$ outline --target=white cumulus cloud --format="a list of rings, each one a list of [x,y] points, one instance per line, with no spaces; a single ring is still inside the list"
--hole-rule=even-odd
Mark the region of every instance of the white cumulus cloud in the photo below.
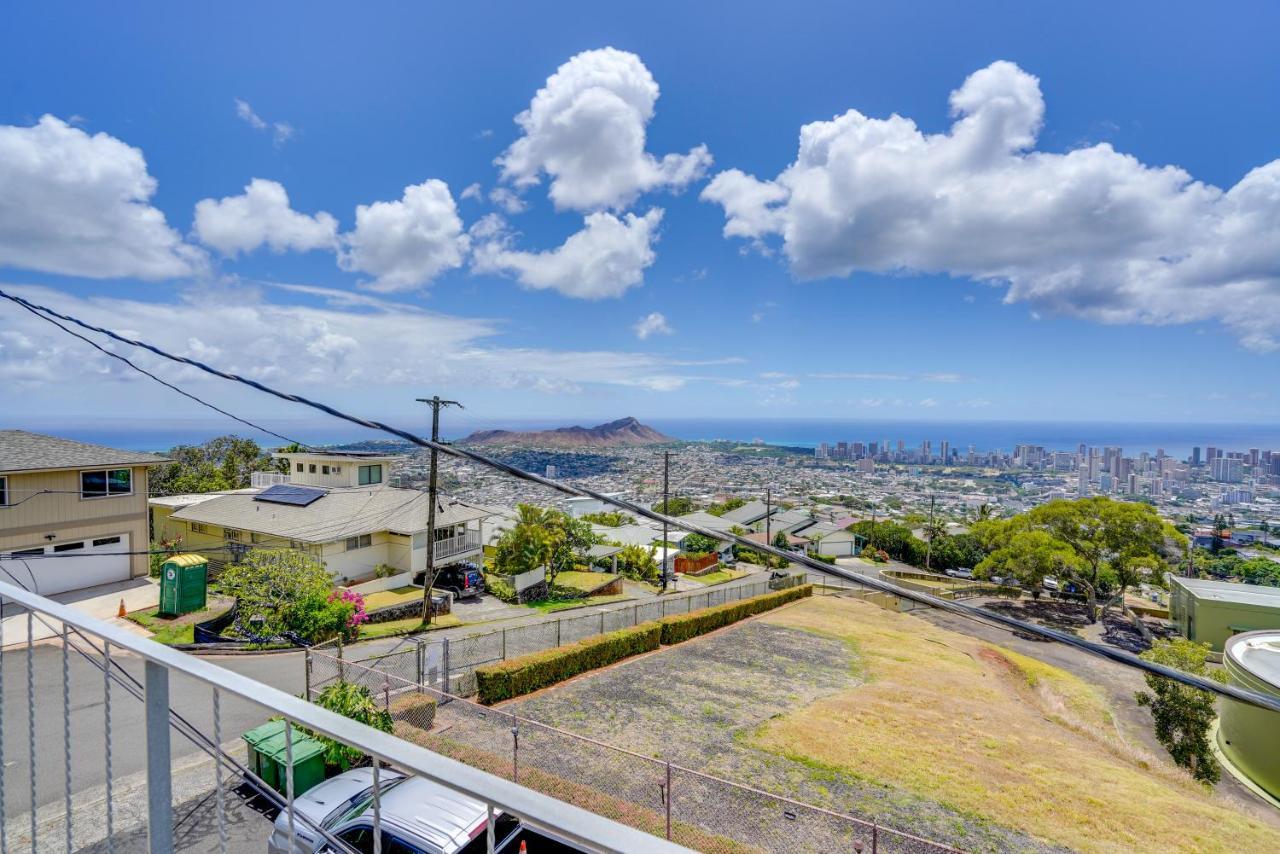
[[[150,203],[158,181],[150,175],[142,152],[105,133],[89,134],[53,116],[45,115],[33,127],[0,126],[0,265],[89,278],[135,277],[161,280],[199,272],[206,260],[203,251],[183,243],[179,234],[167,224],[164,214]]]
[[[515,118],[523,133],[497,160],[504,179],[523,189],[538,184],[543,173],[550,178],[549,195],[557,209],[591,210],[625,208],[642,192],[660,188],[680,189],[703,175],[713,160],[705,146],[699,145],[685,154],[667,154],[660,159],[646,151],[647,126],[653,115],[660,87],[637,55],[611,48],[581,52],[562,65],[536,94],[529,107]]]
[[[309,216],[293,210],[284,187],[276,181],[254,178],[242,194],[221,199],[203,199],[195,206],[194,229],[197,239],[227,256],[251,252],[265,244],[277,252],[334,248],[337,240],[337,220],[325,211]]]
[[[844,277],[860,271],[945,273],[1008,286],[1005,299],[1106,323],[1161,324],[1219,320],[1237,333],[1244,345],[1263,352],[1280,346],[1280,159],[1254,169],[1227,191],[1205,184],[1175,166],[1150,166],[1103,143],[1062,153],[1034,149],[1046,109],[1037,78],[1002,60],[972,74],[949,98],[954,122],[946,133],[926,134],[906,117],[870,118],[855,110],[801,127],[798,158],[774,179],[764,181],[736,170],[721,172],[701,195],[725,208],[725,236],[758,241],[780,238],[793,272],[801,278]]]
[[[541,253],[513,250],[511,236],[503,231],[476,247],[473,267],[479,273],[510,273],[524,286],[531,289],[552,289],[571,297],[594,299],[619,296],[631,287],[642,283],[644,271],[656,258],[651,244],[657,239],[657,229],[663,215],[662,209],[654,208],[641,217],[631,212],[620,217],[604,212],[591,213],[585,217],[583,229],[572,235],[559,247]]]
[[[462,266],[471,241],[464,231],[455,202],[446,183],[437,179],[430,179],[420,184],[406,187],[400,201],[381,201],[356,207],[356,229],[343,236],[344,248],[339,257],[339,264],[344,270],[367,273],[375,277],[368,286],[381,292],[410,290],[426,284],[444,271]]]
[[[641,340],[645,340],[654,335],[670,335],[674,332],[661,312],[653,312],[640,319],[633,327],[636,336]]]

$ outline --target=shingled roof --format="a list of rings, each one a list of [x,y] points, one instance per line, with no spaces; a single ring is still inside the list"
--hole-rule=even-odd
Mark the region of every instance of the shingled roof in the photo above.
[[[20,430],[0,430],[0,472],[35,471],[57,469],[77,469],[95,467],[153,465],[174,462],[168,458],[143,452],[118,449]]]

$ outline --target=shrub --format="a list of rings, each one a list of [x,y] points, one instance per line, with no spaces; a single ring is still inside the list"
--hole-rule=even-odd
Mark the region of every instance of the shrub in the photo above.
[[[814,553],[809,555],[810,557],[828,564],[833,565],[836,563],[836,557],[832,555],[827,555]]]
[[[505,602],[516,602],[516,596],[513,584],[507,577],[492,573],[485,573],[485,583],[486,591]]]
[[[319,706],[389,734],[393,731],[392,717],[387,711],[380,709],[370,690],[366,687],[347,682],[336,682],[326,687],[315,702]],[[357,749],[318,733],[312,733],[325,748],[324,758],[326,765],[336,766],[344,771],[365,760],[365,754]]]
[[[696,611],[687,614],[663,618],[657,622],[661,627],[661,642],[665,645],[675,644],[726,626],[752,615],[770,610],[788,602],[812,595],[813,584],[800,586]]]
[[[291,606],[282,616],[285,629],[296,633],[308,642],[317,643],[341,634],[345,641],[354,641],[358,636],[360,625],[368,620],[363,598],[359,593],[345,589],[330,591],[326,596],[314,591]]]
[[[437,700],[429,694],[415,693],[407,693],[392,699],[390,709],[391,717],[394,723],[407,725],[422,730],[429,730],[433,724],[437,708]]]
[[[379,563],[374,569],[375,578],[386,578],[391,576],[397,574],[399,570],[392,566],[385,563]]]
[[[567,646],[535,653],[476,669],[479,700],[482,704],[490,704],[528,693],[588,671],[614,663],[623,659],[659,648],[662,628],[656,621],[592,637]]]

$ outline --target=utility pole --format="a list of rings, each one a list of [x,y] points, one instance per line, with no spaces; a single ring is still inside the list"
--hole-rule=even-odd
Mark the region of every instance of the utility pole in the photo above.
[[[936,496],[930,493],[930,503],[929,526],[927,532],[928,538],[926,554],[926,569],[931,569],[931,551],[935,530],[935,508]]]
[[[663,451],[663,517],[671,515],[669,505],[669,469],[670,461],[673,451]],[[668,524],[664,518],[662,526],[663,558],[660,566],[662,591],[665,592],[668,581],[667,573],[668,535]]]
[[[438,498],[438,450],[433,446],[430,451],[429,500],[427,524],[428,530],[428,540],[424,581],[423,608],[422,622],[428,625],[431,621],[431,589],[436,578],[435,561],[435,521]],[[421,398],[416,400],[432,406],[432,443],[439,443],[439,416],[442,407],[455,406],[463,408],[459,402],[451,400],[443,400],[437,395],[429,399]]]
[[[772,511],[771,500],[771,488],[766,488],[766,514],[765,518],[766,524],[766,545],[772,545],[771,528],[771,515]]]

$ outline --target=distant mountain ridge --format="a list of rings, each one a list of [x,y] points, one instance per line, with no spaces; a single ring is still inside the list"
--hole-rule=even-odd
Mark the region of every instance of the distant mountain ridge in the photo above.
[[[537,446],[568,447],[603,447],[670,443],[677,440],[641,423],[635,417],[627,417],[592,427],[573,426],[539,431],[486,430],[474,432],[461,441],[467,444],[515,444]]]

